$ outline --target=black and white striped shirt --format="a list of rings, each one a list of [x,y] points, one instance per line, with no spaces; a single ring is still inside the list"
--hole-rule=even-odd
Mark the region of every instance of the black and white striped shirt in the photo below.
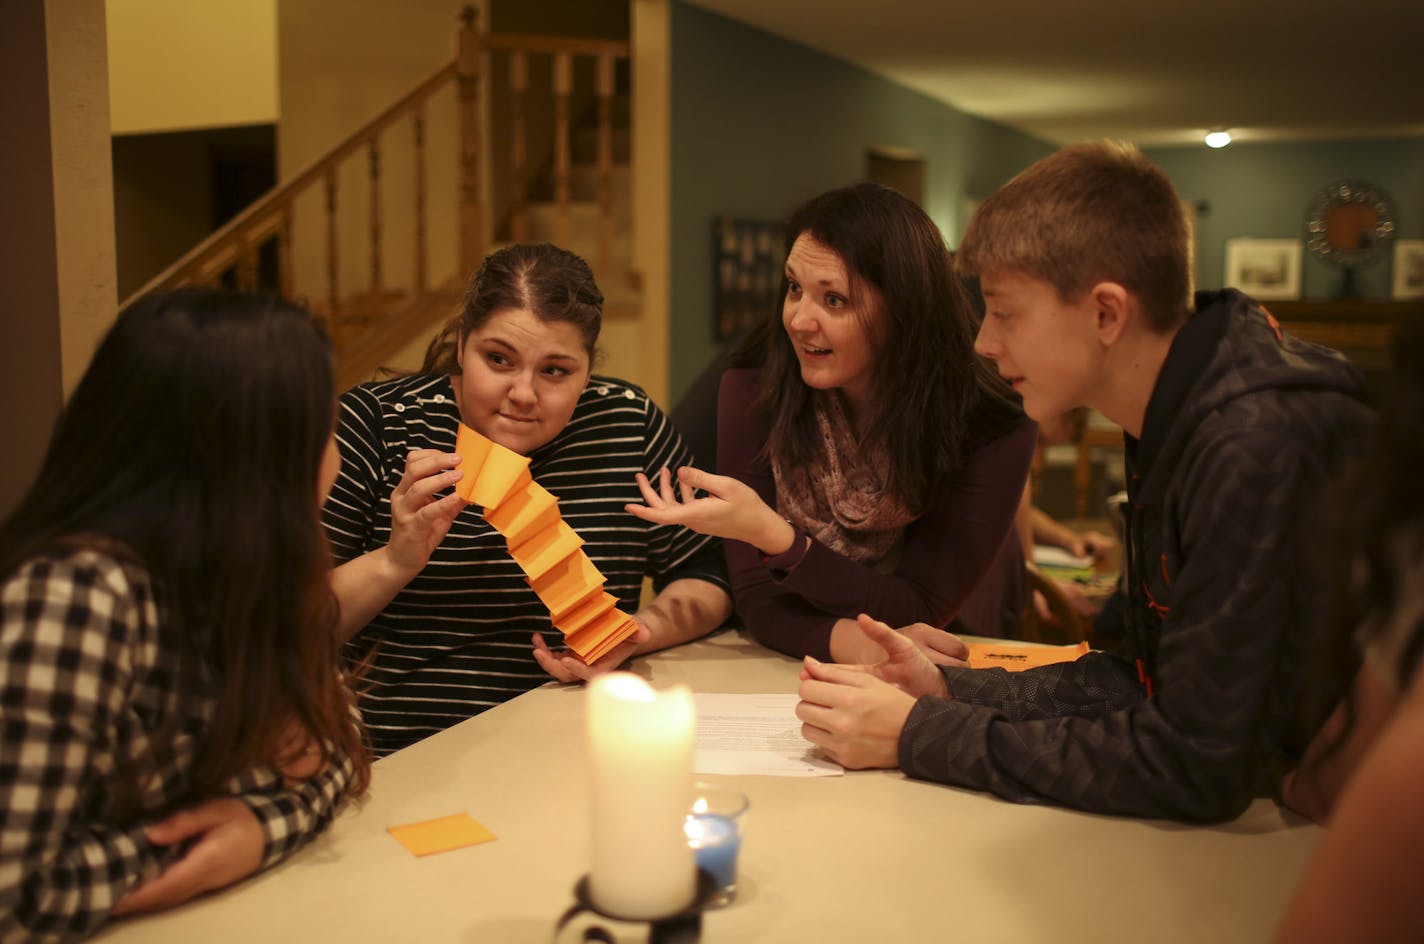
[[[426,566],[346,647],[351,661],[369,660],[360,703],[376,755],[388,754],[550,680],[532,657],[531,633],[552,630],[548,612],[509,553],[504,538],[484,520],[482,507],[471,505],[461,512]],[[652,577],[657,590],[676,579],[698,578],[726,589],[725,566],[718,541],[680,527],[651,525],[628,514],[623,505],[641,500],[633,475],[691,463],[691,455],[665,414],[637,387],[616,379],[592,376],[567,425],[555,439],[530,453],[532,477],[557,497],[562,518],[586,541],[583,549],[607,580],[605,588],[628,614],[637,611],[644,575]],[[403,475],[406,454],[421,447],[453,452],[460,416],[448,376],[418,375],[362,385],[342,395],[338,431],[342,468],[323,514],[338,565],[388,543],[391,531],[390,494]],[[550,645],[562,638],[555,630]]]

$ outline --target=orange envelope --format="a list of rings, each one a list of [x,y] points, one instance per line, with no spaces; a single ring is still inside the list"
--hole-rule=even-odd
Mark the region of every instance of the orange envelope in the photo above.
[[[483,465],[494,444],[487,438],[462,423],[458,429],[455,451],[463,458],[459,467],[463,473],[463,478],[455,485],[456,492],[467,501],[472,501],[472,496]]]
[[[968,643],[969,653],[968,662],[971,668],[979,669],[993,667],[1000,667],[1010,671],[1017,671],[1062,662],[1073,662],[1089,651],[1089,644],[1084,641],[1077,644],[1059,646],[1031,644],[997,643]]]
[[[534,590],[552,613],[566,611],[580,600],[586,598],[592,588],[601,588],[605,581],[603,576],[585,553],[580,551],[558,561],[537,579],[530,580]]]
[[[568,524],[560,519],[551,526],[544,529],[517,547],[510,548],[511,554],[524,571],[531,584],[537,582],[550,568],[581,548],[584,541]]]
[[[529,458],[492,442],[491,448],[480,471],[477,482],[472,491],[472,502],[483,506],[488,511],[497,508],[512,493],[523,488],[533,481],[528,471]]]
[[[498,507],[486,511],[485,519],[505,537],[510,546],[521,544],[521,539],[542,529],[536,526],[542,521],[545,527],[558,517],[556,497],[536,482],[531,481],[521,489],[510,493]]]
[[[414,855],[422,856],[491,841],[497,838],[494,834],[467,814],[462,813],[414,824],[387,827],[387,831]]]

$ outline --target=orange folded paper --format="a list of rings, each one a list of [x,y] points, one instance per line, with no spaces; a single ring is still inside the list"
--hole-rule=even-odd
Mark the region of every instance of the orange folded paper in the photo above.
[[[499,507],[508,496],[533,482],[528,470],[529,459],[494,443],[481,469],[475,486],[471,489],[472,501],[485,507],[486,513]]]
[[[1059,646],[1030,644],[1000,643],[969,643],[969,666],[976,669],[994,667],[1000,667],[1010,671],[1017,671],[1049,664],[1074,661],[1089,651],[1089,644],[1084,641],[1077,644]]]
[[[537,483],[532,481],[521,490],[512,493],[496,508],[485,513],[486,520],[505,537],[510,547],[517,547],[530,537],[558,520],[557,498]]]
[[[492,441],[465,425],[460,423],[455,449],[461,456],[464,475],[455,490],[468,501],[482,506],[485,519],[504,537],[511,554],[550,613],[553,623],[565,636],[566,643],[586,662],[594,662],[636,632],[637,623],[616,608],[616,599],[602,590],[606,580],[582,549],[584,541],[560,516],[557,498],[533,480],[528,470],[529,459]]]
[[[551,615],[555,626],[567,636],[579,631],[601,613],[616,608],[617,599],[599,587],[593,590],[590,594],[563,610],[551,610]]]
[[[463,476],[455,487],[457,493],[467,501],[474,502],[473,493],[485,460],[495,443],[461,423],[457,436],[455,450],[462,458],[461,469]]]
[[[586,559],[580,551],[584,541],[568,524],[561,519],[520,545],[510,548],[511,554],[525,572],[531,583],[536,583],[553,567],[577,552]],[[601,580],[601,575],[595,571],[594,580]]]
[[[587,662],[592,663],[603,657],[614,647],[634,634],[637,628],[633,619],[615,608],[599,614],[583,629],[566,638],[567,644]]]
[[[532,587],[552,613],[562,613],[587,596],[590,587],[603,585],[605,579],[585,553],[577,553],[560,560],[537,579],[531,581]]]

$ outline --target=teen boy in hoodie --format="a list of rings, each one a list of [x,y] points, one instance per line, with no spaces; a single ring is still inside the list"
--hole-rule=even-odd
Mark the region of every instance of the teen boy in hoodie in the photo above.
[[[975,346],[1021,394],[1027,414],[1042,420],[1081,405],[1097,409],[1124,428],[1130,505],[1126,531],[1126,635],[1119,649],[1020,673],[933,667],[889,628],[862,617],[862,626],[887,649],[887,660],[871,668],[805,663],[798,710],[805,736],[849,767],[900,767],[910,776],[989,791],[1014,801],[1053,803],[1099,812],[1199,821],[1231,819],[1274,784],[1280,761],[1298,752],[1311,732],[1295,730],[1302,661],[1313,640],[1315,586],[1301,559],[1311,511],[1343,460],[1362,451],[1373,426],[1357,372],[1336,352],[1291,338],[1265,309],[1235,290],[1191,293],[1191,232],[1180,200],[1164,173],[1130,145],[1101,142],[1070,147],[1036,163],[983,203],[955,257],[963,275],[979,275],[988,309]]]

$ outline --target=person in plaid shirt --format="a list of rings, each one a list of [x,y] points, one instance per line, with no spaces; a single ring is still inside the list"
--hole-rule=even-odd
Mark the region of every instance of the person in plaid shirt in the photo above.
[[[64,410],[37,479],[0,531],[0,941],[75,939],[95,930],[112,916],[157,910],[236,881],[281,860],[327,826],[345,799],[365,792],[370,764],[339,663],[328,549],[316,512],[336,474],[331,367],[326,345],[305,311],[277,300],[204,290],[151,295],[120,316]]]

